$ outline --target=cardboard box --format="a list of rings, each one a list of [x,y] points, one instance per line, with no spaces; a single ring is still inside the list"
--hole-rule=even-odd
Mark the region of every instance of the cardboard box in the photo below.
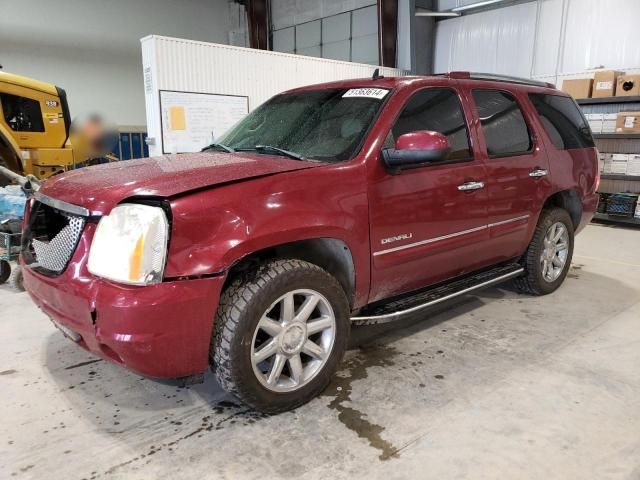
[[[634,112],[620,112],[617,114],[616,127],[616,133],[640,133],[640,111],[636,111]]]
[[[617,113],[612,113],[610,114],[603,114],[602,131],[601,133],[615,133],[616,129]]]
[[[616,96],[640,96],[640,75],[620,75],[617,80],[616,87]]]
[[[585,114],[585,117],[589,124],[592,133],[602,133],[603,125],[604,114]]]
[[[609,174],[613,173],[612,172],[612,154],[604,154],[602,173]]]
[[[608,153],[599,153],[599,168],[600,172],[605,172],[605,164],[609,163],[609,168],[610,170],[611,158],[612,154]]]
[[[573,97],[578,99],[591,97],[593,83],[593,79],[567,79],[563,80],[562,87],[562,91],[567,93]]]
[[[595,72],[593,83],[592,96],[594,98],[609,97],[614,96],[618,76],[623,74],[623,72],[608,70]]]
[[[623,174],[623,175],[627,173],[627,169],[629,156],[628,154],[613,154],[611,160],[611,165],[609,173],[614,174]]]
[[[636,154],[630,154],[628,157],[627,166],[627,170],[626,174],[634,176],[640,176],[640,155]]]

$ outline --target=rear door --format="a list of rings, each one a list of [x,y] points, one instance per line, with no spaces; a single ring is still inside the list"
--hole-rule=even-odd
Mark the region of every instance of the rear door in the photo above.
[[[551,189],[551,182],[548,161],[541,139],[532,126],[533,120],[523,104],[528,105],[527,99],[522,97],[519,91],[499,88],[474,88],[472,82],[468,82],[468,95],[475,107],[476,120],[475,125],[479,140],[481,153],[487,169],[488,221],[489,241],[492,247],[491,263],[507,260],[522,254],[529,242],[541,208]]]
[[[469,111],[464,108],[458,89],[448,87],[426,87],[413,92],[405,101],[386,138],[385,147],[392,148],[399,135],[420,130],[437,131],[447,136],[452,152],[443,161],[393,174],[385,170],[381,156],[377,159],[369,186],[370,234],[372,253],[372,284],[370,298],[371,302],[428,285],[463,273],[473,269],[484,262],[487,255],[487,191],[484,187],[486,180],[484,165],[478,156],[468,128]]]

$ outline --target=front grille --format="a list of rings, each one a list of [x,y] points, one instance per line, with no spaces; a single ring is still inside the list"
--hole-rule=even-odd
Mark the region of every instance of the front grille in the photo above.
[[[48,275],[58,275],[64,271],[74,253],[85,225],[87,217],[79,215],[62,210],[38,200],[34,200],[29,215],[29,219],[24,231],[22,242],[22,255],[26,264]]]

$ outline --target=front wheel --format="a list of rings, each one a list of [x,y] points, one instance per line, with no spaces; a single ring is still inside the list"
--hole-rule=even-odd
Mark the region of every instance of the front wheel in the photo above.
[[[22,268],[20,265],[16,265],[13,269],[10,275],[9,280],[9,285],[15,290],[21,292],[25,290],[23,283],[23,277]]]
[[[537,295],[545,295],[553,292],[562,284],[568,272],[573,254],[574,240],[574,231],[572,221],[567,211],[559,208],[553,208],[542,211],[531,242],[522,259],[522,263],[525,269],[525,275],[514,280],[515,287],[522,292]]]
[[[296,259],[270,261],[262,266],[253,278],[234,281],[222,294],[215,322],[210,355],[213,370],[221,386],[244,402],[265,413],[275,413],[292,409],[314,398],[328,385],[346,349],[349,333],[349,308],[345,294],[337,280],[318,266]]]

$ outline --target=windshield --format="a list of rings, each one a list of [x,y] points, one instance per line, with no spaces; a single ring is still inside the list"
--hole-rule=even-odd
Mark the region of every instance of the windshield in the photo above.
[[[292,152],[306,159],[334,162],[344,161],[353,157],[358,151],[367,132],[389,91],[384,89],[372,88],[355,88],[351,89],[326,89],[278,95],[269,100],[252,112],[216,141],[236,150],[253,149],[257,146],[268,146]],[[273,153],[268,150],[261,150],[265,153]]]

